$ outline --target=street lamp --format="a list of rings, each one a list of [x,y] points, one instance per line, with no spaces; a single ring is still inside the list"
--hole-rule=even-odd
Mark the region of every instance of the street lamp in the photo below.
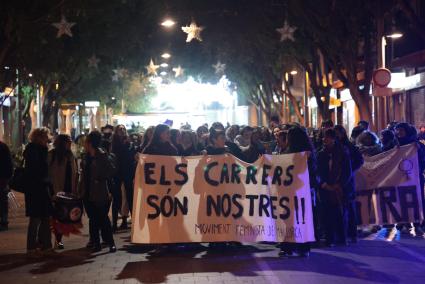
[[[34,74],[30,73],[28,75],[30,78],[34,76],[32,75]]]
[[[169,28],[175,25],[176,23],[171,19],[167,19],[165,20],[160,24],[163,26],[167,28]]]
[[[290,74],[293,75],[297,75],[298,71],[297,73],[297,70],[294,70],[290,71]]]
[[[393,57],[394,49],[394,44],[393,40],[400,38],[404,35],[403,34],[399,32],[393,32],[393,33],[386,35],[382,36],[381,41],[382,45],[381,43],[382,52],[381,54],[382,64],[382,68],[385,68],[386,64],[386,48],[387,42],[386,38],[391,38],[392,42],[391,43],[392,48],[391,53],[391,57]]]
[[[167,63],[164,63],[160,64],[161,67],[166,68],[169,66]]]
[[[166,76],[167,74],[167,72],[163,71],[161,72],[160,73],[161,76]]]
[[[396,38],[400,38],[404,35],[402,33],[398,32],[394,32],[394,33],[387,35],[386,36],[386,37],[396,39]]]
[[[168,53],[164,53],[160,56],[165,59],[168,59],[172,56]]]

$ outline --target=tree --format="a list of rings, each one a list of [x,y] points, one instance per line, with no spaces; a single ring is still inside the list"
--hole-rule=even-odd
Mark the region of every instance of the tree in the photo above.
[[[372,122],[371,108],[370,103],[370,95],[372,74],[375,66],[374,51],[376,32],[375,14],[376,9],[374,1],[358,0],[348,0],[343,2],[332,0],[327,0],[318,2],[310,0],[304,1],[300,1],[290,0],[291,11],[298,16],[300,20],[304,22],[304,28],[310,32],[313,38],[315,44],[323,55],[324,59],[333,71],[342,82],[350,91],[352,97],[359,109],[360,117],[368,121]],[[362,74],[362,79],[357,78]]]

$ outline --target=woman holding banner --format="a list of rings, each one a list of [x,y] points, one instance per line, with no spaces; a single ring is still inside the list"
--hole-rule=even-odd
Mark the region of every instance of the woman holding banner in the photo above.
[[[172,156],[177,156],[178,152],[176,148],[172,145],[171,141],[171,137],[170,130],[169,126],[164,124],[160,124],[155,127],[152,138],[144,150],[143,154],[157,155]]]
[[[305,130],[297,126],[293,126],[288,130],[287,135],[287,145],[286,149],[284,153],[287,154],[302,152],[307,152],[308,158],[308,166],[309,174],[310,186],[312,197],[314,223],[317,224],[317,216],[315,208],[315,203],[316,189],[318,184],[317,175],[317,165],[316,154],[312,143],[308,135]],[[308,256],[310,251],[310,243],[281,243],[280,246],[281,251],[280,251],[279,255],[284,256],[292,256],[295,254],[299,256],[304,257]]]

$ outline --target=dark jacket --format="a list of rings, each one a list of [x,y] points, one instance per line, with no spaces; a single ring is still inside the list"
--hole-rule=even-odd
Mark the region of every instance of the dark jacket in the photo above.
[[[109,202],[109,185],[108,180],[116,173],[116,168],[113,156],[108,154],[103,150],[98,148],[94,157],[85,156],[81,163],[81,171],[78,192],[79,196],[85,200],[99,204],[104,204]]]
[[[11,155],[10,151],[7,145],[4,143],[0,141],[0,191],[4,189],[7,185],[7,181],[12,177],[13,171],[13,167]]]
[[[144,149],[143,154],[155,155],[174,156],[178,156],[178,152],[176,148],[171,144],[167,142],[163,143],[153,144],[150,144]]]
[[[52,210],[51,199],[51,195],[49,191],[48,170],[48,148],[34,143],[28,143],[23,154],[25,161],[24,173],[26,182],[25,187],[25,194],[26,216],[42,218],[51,216]]]
[[[352,189],[349,187],[349,183],[352,178],[352,172],[350,155],[348,149],[342,145],[337,144],[331,152],[327,151],[324,147],[319,151],[318,156],[318,174],[320,181],[320,186],[324,183],[331,185],[338,185],[342,188],[343,192],[343,196],[344,200],[348,200],[352,193],[347,191],[347,189]],[[326,190],[322,190],[320,194],[326,198],[330,196],[330,192]],[[332,165],[330,168],[330,162],[332,159]]]
[[[223,148],[216,148],[210,145],[208,147],[207,145],[206,149],[207,155],[222,155],[228,153],[229,153],[229,151],[227,147]]]
[[[196,147],[192,145],[192,146],[186,149],[182,148],[181,149],[180,155],[183,156],[194,156],[199,155],[199,151],[197,151]]]
[[[260,143],[252,143],[247,150],[243,152],[243,153],[245,157],[245,161],[249,163],[254,163],[260,156],[265,154],[265,150],[264,146]]]
[[[245,160],[245,156],[241,149],[240,148],[236,143],[230,141],[226,141],[225,144],[227,146],[228,152],[229,152],[234,156],[241,160]]]
[[[136,164],[135,156],[137,152],[135,147],[131,143],[127,142],[122,144],[113,144],[112,152],[115,156],[115,162],[117,170],[116,172],[116,176],[122,179],[127,180],[133,180],[135,174]]]
[[[350,157],[352,174],[344,190],[345,193],[348,200],[354,200],[356,196],[355,195],[355,172],[360,169],[363,164],[364,164],[364,160],[363,156],[355,145],[350,142],[349,143],[345,145],[348,150]]]

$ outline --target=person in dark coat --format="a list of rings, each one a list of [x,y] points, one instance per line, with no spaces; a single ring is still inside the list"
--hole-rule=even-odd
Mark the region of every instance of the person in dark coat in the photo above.
[[[287,137],[287,146],[284,152],[286,154],[302,152],[307,152],[308,158],[307,163],[308,167],[310,184],[309,184],[311,192],[312,198],[313,214],[314,221],[315,225],[318,217],[315,209],[316,205],[316,192],[319,182],[317,176],[317,163],[316,154],[312,143],[307,133],[301,127],[295,126],[288,130]],[[308,256],[310,251],[310,243],[281,243],[280,246],[281,251],[280,251],[279,255],[286,256],[291,256],[295,253],[299,256],[304,257]]]
[[[0,231],[8,230],[8,195],[9,191],[8,186],[8,182],[12,176],[13,172],[13,165],[10,151],[8,146],[4,143],[0,141]]]
[[[380,140],[382,144],[382,151],[385,152],[390,150],[394,148],[399,146],[398,142],[393,131],[388,129],[385,129],[381,131],[380,136]]]
[[[117,125],[112,138],[112,146],[111,151],[115,156],[117,170],[113,180],[113,186],[112,223],[113,231],[117,230],[118,213],[121,209],[122,201],[122,197],[121,186],[124,185],[127,205],[131,213],[132,212],[133,198],[133,183],[136,166],[136,161],[135,157],[137,152],[130,141],[127,131],[124,125]],[[120,225],[120,229],[128,229],[127,220],[127,216],[122,216],[122,224]]]
[[[229,149],[226,146],[225,141],[226,143],[225,133],[224,131],[213,129],[211,129],[210,132],[209,138],[210,144],[208,145],[203,153],[209,155],[220,155],[228,153],[230,153]]]
[[[356,172],[360,169],[364,162],[363,157],[358,148],[352,143],[350,141],[344,127],[340,125],[336,125],[334,128],[336,132],[337,138],[339,143],[347,148],[350,156],[351,165],[352,173],[351,177],[349,181],[344,189],[344,193],[346,206],[348,211],[348,231],[347,233],[352,242],[357,242],[357,222],[356,205],[355,201],[356,197],[355,186],[355,176]]]
[[[247,150],[246,149],[243,153],[245,157],[244,157],[246,162],[250,163],[254,163],[260,156],[264,155],[266,151],[260,139],[261,137],[261,128],[257,127],[259,128],[254,128],[253,132],[251,136],[251,141],[250,145]]]
[[[108,213],[110,208],[111,200],[108,179],[115,174],[116,168],[112,156],[100,148],[101,144],[101,133],[97,131],[92,131],[87,137],[85,144],[85,148],[86,154],[81,164],[81,169],[80,182],[78,188],[79,195],[83,200],[84,205],[89,221],[89,225],[90,241],[87,247],[92,249],[93,253],[101,250],[100,237],[99,232],[101,229],[104,240],[109,246],[109,251],[113,253],[116,249],[112,233],[112,229]]]
[[[178,152],[176,148],[172,145],[171,141],[170,130],[169,126],[164,124],[158,124],[155,128],[152,138],[150,142],[144,150],[142,154],[157,155],[174,156],[178,156]]]
[[[25,180],[27,181],[25,187],[25,199],[26,215],[29,219],[27,239],[27,251],[29,255],[37,254],[37,247],[40,242],[42,251],[49,252],[52,250],[51,235],[49,219],[52,214],[52,210],[51,195],[49,191],[48,168],[48,155],[49,129],[45,128],[36,128],[29,133],[29,144],[26,146],[23,154],[25,162],[24,171]]]
[[[320,181],[320,194],[323,204],[323,221],[325,228],[326,241],[327,245],[332,246],[337,243],[346,245],[347,229],[347,210],[345,200],[349,199],[344,190],[349,183],[352,176],[351,161],[348,149],[339,143],[337,137],[335,130],[331,128],[326,130],[323,137],[323,147],[318,154],[318,174]]]

